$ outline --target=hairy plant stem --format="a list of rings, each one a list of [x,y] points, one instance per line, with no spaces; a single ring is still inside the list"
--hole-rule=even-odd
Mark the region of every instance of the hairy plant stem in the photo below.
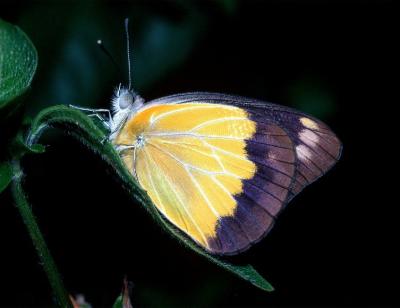
[[[17,208],[27,229],[47,277],[52,289],[57,305],[64,308],[65,307],[71,308],[73,307],[68,294],[65,288],[58,270],[52,257],[37,223],[33,213],[25,195],[22,185],[23,173],[20,165],[20,161],[13,161],[13,171],[14,175],[11,187],[12,194]]]

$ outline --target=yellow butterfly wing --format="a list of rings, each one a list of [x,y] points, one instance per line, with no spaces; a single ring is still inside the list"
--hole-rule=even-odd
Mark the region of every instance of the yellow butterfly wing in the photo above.
[[[295,157],[291,141],[284,131],[274,124],[268,124],[268,132],[265,136],[281,146],[268,152],[270,157],[263,157],[264,169],[269,160],[274,162],[274,168],[282,169],[275,182],[262,179],[257,173],[258,165],[248,157],[247,144],[256,134],[256,124],[244,109],[229,105],[193,102],[180,104],[162,104],[145,107],[132,117],[121,130],[114,143],[118,145],[135,145],[135,149],[125,152],[123,159],[160,212],[175,225],[208,251],[215,253],[228,254],[237,252],[247,248],[253,242],[259,239],[273,224],[274,216],[280,209],[288,194],[288,190],[295,169],[294,165]],[[245,185],[250,192],[250,197],[244,194]],[[271,188],[276,194],[268,194],[264,191]]]

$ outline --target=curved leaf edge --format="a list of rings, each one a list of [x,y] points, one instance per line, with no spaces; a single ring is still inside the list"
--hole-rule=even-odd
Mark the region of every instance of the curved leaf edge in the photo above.
[[[221,258],[210,254],[196,244],[162,216],[151,201],[147,194],[139,185],[129,172],[111,143],[102,141],[107,137],[101,127],[95,124],[90,117],[78,110],[62,105],[58,105],[45,109],[39,113],[32,123],[29,133],[26,140],[28,148],[32,148],[39,140],[43,133],[50,128],[61,128],[62,131],[73,136],[95,153],[101,156],[104,161],[111,166],[121,180],[125,189],[148,211],[156,222],[166,231],[190,249],[217,265],[251,283],[262,290],[270,292],[274,290],[273,286],[264,278],[249,264],[243,265],[232,264]]]

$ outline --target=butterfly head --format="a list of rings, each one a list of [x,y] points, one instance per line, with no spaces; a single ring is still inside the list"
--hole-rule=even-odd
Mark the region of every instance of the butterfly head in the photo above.
[[[119,113],[130,113],[139,109],[144,105],[144,99],[140,95],[131,89],[119,86],[116,90],[113,97],[112,101],[112,105],[114,114]]]
[[[119,86],[115,91],[112,100],[112,111],[113,115],[110,121],[109,126],[111,134],[110,133],[109,139],[112,140],[116,137],[126,121],[133,115],[143,106],[145,101],[141,96],[131,89]]]

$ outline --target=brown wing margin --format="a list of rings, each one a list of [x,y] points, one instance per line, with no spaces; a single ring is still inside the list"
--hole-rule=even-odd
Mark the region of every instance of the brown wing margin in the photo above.
[[[233,216],[222,217],[218,222],[216,236],[208,239],[209,246],[213,253],[224,254],[236,254],[247,249],[254,243],[260,240],[273,226],[276,216],[281,210],[290,194],[290,187],[295,179],[296,163],[296,157],[292,141],[288,136],[286,132],[273,123],[257,123],[256,133],[251,140],[246,140],[247,157],[256,165],[257,171],[253,177],[242,181],[243,188],[241,193],[234,196],[237,205]],[[218,246],[219,242],[223,245]]]

